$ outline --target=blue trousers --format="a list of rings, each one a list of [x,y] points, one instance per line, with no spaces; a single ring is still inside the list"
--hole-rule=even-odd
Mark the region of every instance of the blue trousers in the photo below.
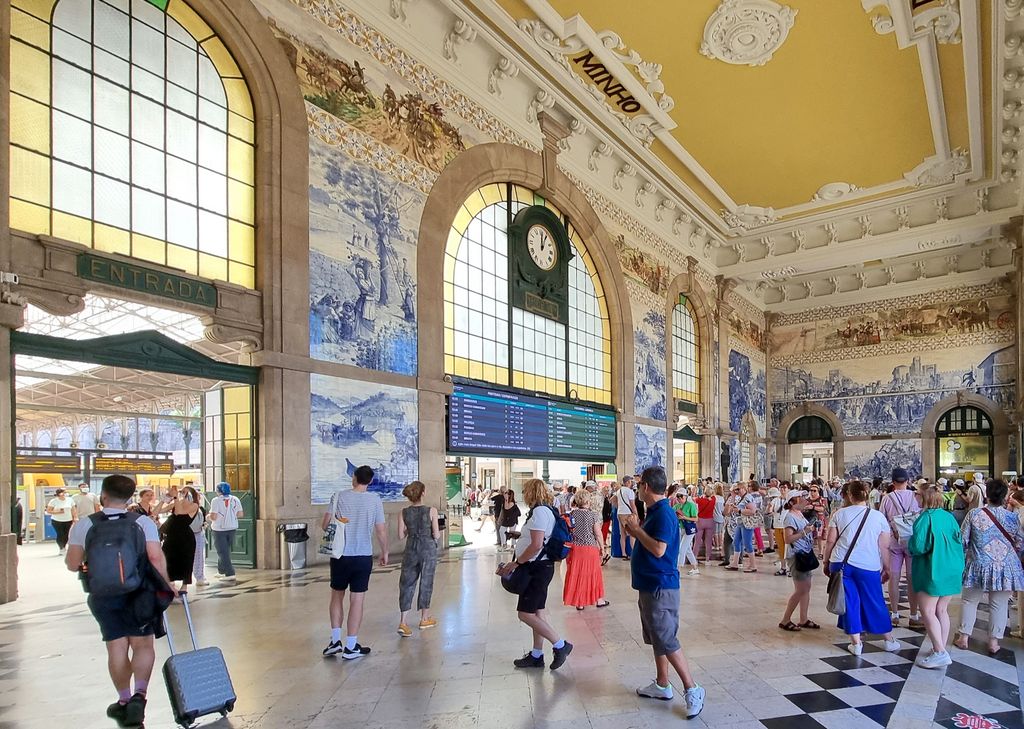
[[[632,538],[627,537],[626,542],[626,555],[622,555],[621,551],[620,532],[620,525],[616,514],[613,514],[611,537],[611,553],[614,558],[619,558],[623,556],[631,556],[632,552]]]
[[[887,604],[883,595],[880,570],[871,571],[849,565],[841,566],[846,604],[846,614],[838,617],[838,627],[849,635],[867,633],[883,635],[891,632],[892,626]],[[840,570],[840,563],[834,561],[830,566],[830,571]]]
[[[235,576],[235,569],[231,560],[231,551],[233,546],[236,529],[221,531],[211,530],[214,538],[214,545],[218,558],[218,572],[226,576]]]

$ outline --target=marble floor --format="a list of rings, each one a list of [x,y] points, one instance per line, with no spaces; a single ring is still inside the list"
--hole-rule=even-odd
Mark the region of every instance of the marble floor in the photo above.
[[[683,577],[681,639],[699,682],[707,688],[707,705],[698,720],[686,722],[683,701],[657,702],[638,698],[633,691],[653,678],[653,660],[641,639],[635,594],[630,588],[627,562],[611,561],[604,570],[610,608],[580,612],[560,605],[561,577],[552,582],[549,605],[554,624],[576,648],[561,670],[516,670],[510,662],[529,648],[529,632],[516,621],[513,597],[502,590],[493,575],[497,556],[486,535],[473,546],[448,553],[438,567],[434,608],[440,627],[403,639],[396,634],[398,567],[378,569],[372,579],[360,641],[374,650],[368,658],[351,662],[320,657],[327,638],[327,573],[321,566],[298,573],[241,572],[238,584],[200,588],[192,603],[201,645],[217,644],[224,650],[238,696],[236,711],[227,719],[205,718],[199,724],[215,728],[401,729],[419,727],[435,729],[620,729],[669,726],[825,728],[1024,727],[1019,689],[1024,678],[1024,654],[1020,641],[1007,640],[1000,656],[989,658],[980,642],[967,652],[953,649],[954,666],[933,672],[912,664],[924,639],[920,631],[897,630],[905,650],[889,655],[873,640],[860,658],[851,656],[823,605],[824,579],[815,586],[812,617],[825,626],[823,630],[786,633],[776,627],[791,584],[765,568],[751,576],[708,567],[699,577]],[[0,607],[0,729],[86,729],[115,726],[103,713],[112,696],[101,642],[76,581],[62,566],[51,545],[27,545],[21,554],[21,600]],[[174,727],[158,668],[169,650],[162,640],[147,713],[149,729]],[[177,638],[186,639],[180,606],[170,608]],[[998,723],[966,723],[976,714]]]

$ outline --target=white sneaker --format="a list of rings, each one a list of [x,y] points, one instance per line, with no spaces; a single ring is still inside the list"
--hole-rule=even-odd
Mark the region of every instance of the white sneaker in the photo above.
[[[861,656],[863,649],[863,643],[852,643],[847,646],[848,652],[855,656]]]
[[[945,651],[940,652],[933,652],[926,656],[920,658],[915,662],[921,667],[929,669],[937,669],[942,667],[951,665],[952,661],[951,656]]]
[[[696,576],[700,575],[700,571],[696,568],[692,568],[694,569],[689,570],[687,574],[690,576]]]
[[[636,689],[636,694],[641,697],[667,701],[673,699],[674,695],[671,683],[666,687],[659,686],[656,680],[644,687]]]
[[[898,612],[891,612],[890,615],[891,622],[893,627],[899,627],[900,616]]]
[[[706,692],[704,688],[699,685],[685,691],[685,696],[687,707],[687,718],[691,719],[700,714],[704,706]]]
[[[207,586],[210,584],[208,580],[202,579],[198,579],[195,583],[196,586]]]
[[[897,640],[891,640],[893,641],[886,640],[884,643],[884,647],[887,652],[895,652],[901,649],[901,643]]]

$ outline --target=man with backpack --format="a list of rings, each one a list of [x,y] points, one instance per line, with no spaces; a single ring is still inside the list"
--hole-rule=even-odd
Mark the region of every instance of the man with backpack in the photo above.
[[[101,511],[79,520],[71,530],[65,564],[71,572],[80,572],[85,590],[89,593],[88,606],[99,625],[102,639],[106,644],[109,674],[119,698],[107,708],[107,715],[123,727],[134,727],[143,725],[148,685],[155,661],[154,637],[158,631],[162,634],[162,609],[156,598],[152,570],[168,585],[169,581],[156,523],[151,519],[126,511],[137,485],[125,475],[110,475],[103,480],[100,497]]]
[[[542,479],[530,479],[523,484],[523,500],[530,508],[521,538],[517,540],[514,561],[500,566],[496,574],[503,578],[510,578],[516,571],[518,601],[517,610],[519,620],[533,631],[533,649],[513,662],[516,668],[544,668],[544,640],[550,641],[554,650],[550,668],[555,670],[562,666],[573,649],[573,645],[561,638],[546,618],[546,600],[549,585],[554,575],[556,561],[564,559],[572,542],[570,517],[561,516],[552,504],[552,496]]]

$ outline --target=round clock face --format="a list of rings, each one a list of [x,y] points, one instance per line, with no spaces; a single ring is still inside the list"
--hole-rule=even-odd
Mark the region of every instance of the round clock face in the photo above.
[[[527,249],[534,263],[543,270],[548,271],[552,270],[556,265],[558,256],[557,248],[554,240],[547,229],[540,225],[533,225],[527,233]]]

